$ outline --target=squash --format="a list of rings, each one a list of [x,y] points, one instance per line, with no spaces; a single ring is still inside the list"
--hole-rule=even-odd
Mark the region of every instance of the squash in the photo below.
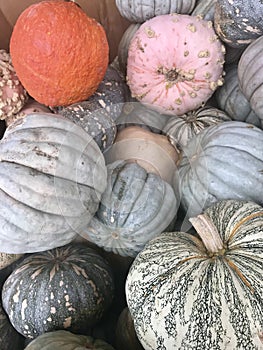
[[[188,217],[194,216],[199,214],[210,205],[219,200],[228,199],[235,199],[250,200],[262,205],[263,201],[262,195],[263,191],[262,171],[263,167],[263,131],[251,124],[237,121],[229,121],[209,127],[203,130],[185,146],[178,172],[179,179],[173,183],[178,185],[178,190],[181,196],[181,203],[186,212]]]
[[[242,121],[253,124],[258,127],[261,127],[261,123],[259,118],[254,112],[251,108],[250,104],[242,92],[239,86],[238,72],[237,65],[230,65],[227,70],[224,78],[224,82],[223,86],[218,88],[215,94],[217,102],[220,108],[224,111],[234,120]]]
[[[89,326],[93,325],[100,320],[112,302],[114,290],[114,283],[111,269],[107,262],[93,249],[82,244],[72,244],[42,252],[31,254],[18,265],[5,281],[2,291],[2,298],[3,306],[14,328],[25,337],[32,339],[45,332],[62,329],[66,329],[75,332],[85,332]]]
[[[135,326],[136,333],[145,350],[196,349],[208,350],[215,349],[231,350],[236,349],[262,349],[262,344],[260,338],[263,326],[262,317],[262,299],[263,287],[262,283],[263,247],[262,233],[263,229],[263,208],[255,203],[247,201],[228,200],[216,202],[200,215],[191,220],[199,235],[199,238],[185,232],[176,232],[164,233],[150,241],[134,260],[126,280],[126,294],[128,306]]]
[[[207,127],[213,125],[226,121],[230,121],[231,119],[226,113],[215,107],[205,106],[189,112],[179,117],[175,116],[171,117],[166,124],[163,129],[163,133],[167,135],[171,143],[175,145],[177,148],[181,149],[196,135],[202,130]]]
[[[261,0],[253,0],[249,1],[243,0],[228,1],[224,0],[217,0],[215,8],[214,21],[215,30],[220,38],[222,40],[230,46],[235,47],[245,47],[263,34],[262,15],[263,17],[263,8]]]
[[[69,105],[86,99],[94,93],[105,74],[109,60],[109,46],[104,28],[94,19],[90,17],[73,1],[55,0],[47,0],[31,5],[22,12],[15,23],[10,41],[10,51],[12,62],[18,77],[29,94],[40,103],[50,106]]]
[[[148,240],[165,230],[175,217],[178,209],[179,203],[171,185],[164,181],[157,175],[153,173],[149,173],[137,163],[133,163],[117,161],[107,166],[108,172],[108,180],[107,187],[102,196],[99,208],[90,222],[80,233],[81,236],[103,248],[107,251],[111,251],[122,256],[126,256],[135,257],[144,246]]]
[[[156,16],[172,13],[182,13],[189,14],[193,9],[195,5],[196,0],[135,0],[116,0],[116,5],[120,13],[123,17],[127,19],[131,22],[140,23],[144,22],[147,20]]]
[[[172,14],[155,17],[143,23],[132,38],[129,48],[127,66],[127,81],[133,97],[164,114],[181,115],[202,105],[212,96],[217,87],[223,84],[222,78],[225,48],[218,39],[212,26],[212,22],[205,21],[198,17],[188,15]],[[169,39],[173,37],[173,42]]]
[[[9,320],[7,315],[3,309],[0,301],[0,349],[3,350],[23,350],[24,348],[24,337],[23,337],[14,329]]]
[[[238,66],[238,75],[240,87],[241,90],[249,102],[251,107],[259,118],[263,121],[263,105],[262,101],[263,85],[262,83],[263,79],[263,63],[262,59],[263,41],[263,35],[262,35],[247,47],[242,54],[239,61]]]
[[[57,330],[59,331],[48,332],[39,336],[30,343],[24,350],[43,350],[41,349],[50,350],[61,350],[65,349],[72,350],[82,350],[86,349],[101,350],[114,350],[114,348],[109,344],[99,339],[95,339],[89,336],[78,334],[74,334],[68,331],[62,330]]]
[[[208,21],[214,21],[214,16],[216,0],[197,0],[196,3],[196,4],[191,14],[193,16],[200,16],[204,19]]]
[[[12,63],[10,55],[6,50],[0,48],[0,120],[7,119],[5,118],[10,117],[19,112],[26,102],[28,98],[27,92],[26,91],[18,78]]]
[[[0,144],[0,234],[0,244],[2,252],[16,254],[33,252],[50,249],[66,244],[73,240],[80,227],[84,227],[95,213],[98,207],[101,195],[106,188],[107,174],[104,158],[96,143],[92,139],[83,129],[63,117],[45,113],[35,113],[23,118],[10,125],[7,129]]]

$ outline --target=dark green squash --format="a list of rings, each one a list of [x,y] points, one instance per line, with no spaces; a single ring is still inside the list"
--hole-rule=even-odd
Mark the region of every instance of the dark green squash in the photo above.
[[[72,244],[60,248],[33,254],[24,259],[9,276],[3,286],[2,294],[3,306],[9,317],[12,324],[17,331],[26,337],[32,339],[45,332],[62,329],[78,332],[84,332],[91,326],[97,323],[102,317],[112,302],[114,289],[112,272],[110,266],[96,251],[82,244]]]

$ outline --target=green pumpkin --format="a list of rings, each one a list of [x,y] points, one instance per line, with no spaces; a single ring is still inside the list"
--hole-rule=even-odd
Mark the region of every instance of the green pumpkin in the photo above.
[[[112,272],[110,266],[96,251],[82,244],[71,244],[66,246],[30,255],[22,261],[4,282],[2,293],[3,306],[9,317],[14,328],[25,337],[32,339],[45,332],[62,329],[66,329],[75,332],[84,331],[98,322],[102,317],[112,302],[114,289]]]
[[[230,350],[236,349],[243,350],[251,349],[256,350],[262,349],[263,306],[262,301],[263,290],[262,277],[263,255],[263,208],[253,202],[230,200],[217,202],[191,221],[198,233],[199,237],[183,232],[176,232],[164,233],[150,241],[134,260],[126,280],[126,294],[128,306],[135,326],[136,333],[145,350],[154,350],[158,349],[167,350],[175,349]]]
[[[83,350],[87,349],[98,350],[115,350],[112,346],[104,341],[99,339],[95,339],[89,336],[82,335],[78,334],[74,334],[68,331],[60,330],[58,331],[48,332],[39,336],[30,343],[24,350],[44,350],[42,349],[49,350]]]

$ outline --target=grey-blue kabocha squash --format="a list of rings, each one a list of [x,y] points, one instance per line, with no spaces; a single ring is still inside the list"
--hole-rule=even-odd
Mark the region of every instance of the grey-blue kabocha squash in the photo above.
[[[130,22],[141,23],[153,17],[166,14],[173,13],[189,14],[193,9],[195,5],[196,0],[115,0],[117,8],[122,16],[130,21]]]
[[[262,275],[263,257],[263,208],[253,202],[230,200],[215,203],[200,215],[191,220],[198,233],[199,237],[183,232],[176,232],[164,233],[150,241],[135,259],[128,274],[126,284],[126,294],[128,306],[135,326],[136,333],[145,350],[197,349],[208,350],[245,350],[249,349],[257,350],[262,349],[263,309],[262,297],[263,293]]]
[[[233,121],[226,122],[211,126],[201,131],[196,137],[192,138],[183,150],[182,159],[179,168],[179,175],[178,186],[181,193],[181,203],[188,216],[194,216],[201,213],[204,208],[206,208],[216,201],[224,199],[237,199],[250,200],[263,205],[263,130],[245,122]]]
[[[2,291],[2,298],[3,306],[14,328],[25,337],[32,339],[45,332],[62,329],[83,333],[99,321],[105,313],[113,300],[114,286],[112,271],[106,260],[93,249],[80,243],[72,244],[42,252],[31,254],[22,261],[9,276],[4,283]]]
[[[78,230],[86,225],[97,210],[101,195],[106,187],[106,168],[104,158],[99,148],[93,139],[80,127],[65,118],[49,113],[38,113],[29,115],[10,125],[0,143],[0,246],[2,252],[13,253],[19,253],[34,252],[53,248],[68,243],[73,240]]]
[[[218,88],[215,94],[216,99],[219,107],[229,115],[233,120],[242,121],[253,124],[258,127],[261,127],[261,123],[259,118],[252,109],[250,104],[244,95],[240,88],[238,74],[238,70],[237,65],[230,65],[227,70],[224,79],[224,84]]]

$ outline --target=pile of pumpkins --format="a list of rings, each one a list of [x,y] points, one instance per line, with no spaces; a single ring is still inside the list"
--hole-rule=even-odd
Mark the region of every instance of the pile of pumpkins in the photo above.
[[[119,43],[118,56],[109,63],[109,48],[105,31],[101,25],[85,13],[75,1],[44,0],[27,8],[18,18],[11,37],[10,52],[0,49],[0,208],[0,278],[1,292],[0,315],[0,350],[73,349],[119,350],[226,349],[263,349],[263,285],[262,281],[263,261],[263,48],[262,1],[224,0],[116,0],[116,6],[122,16],[131,22]]]

